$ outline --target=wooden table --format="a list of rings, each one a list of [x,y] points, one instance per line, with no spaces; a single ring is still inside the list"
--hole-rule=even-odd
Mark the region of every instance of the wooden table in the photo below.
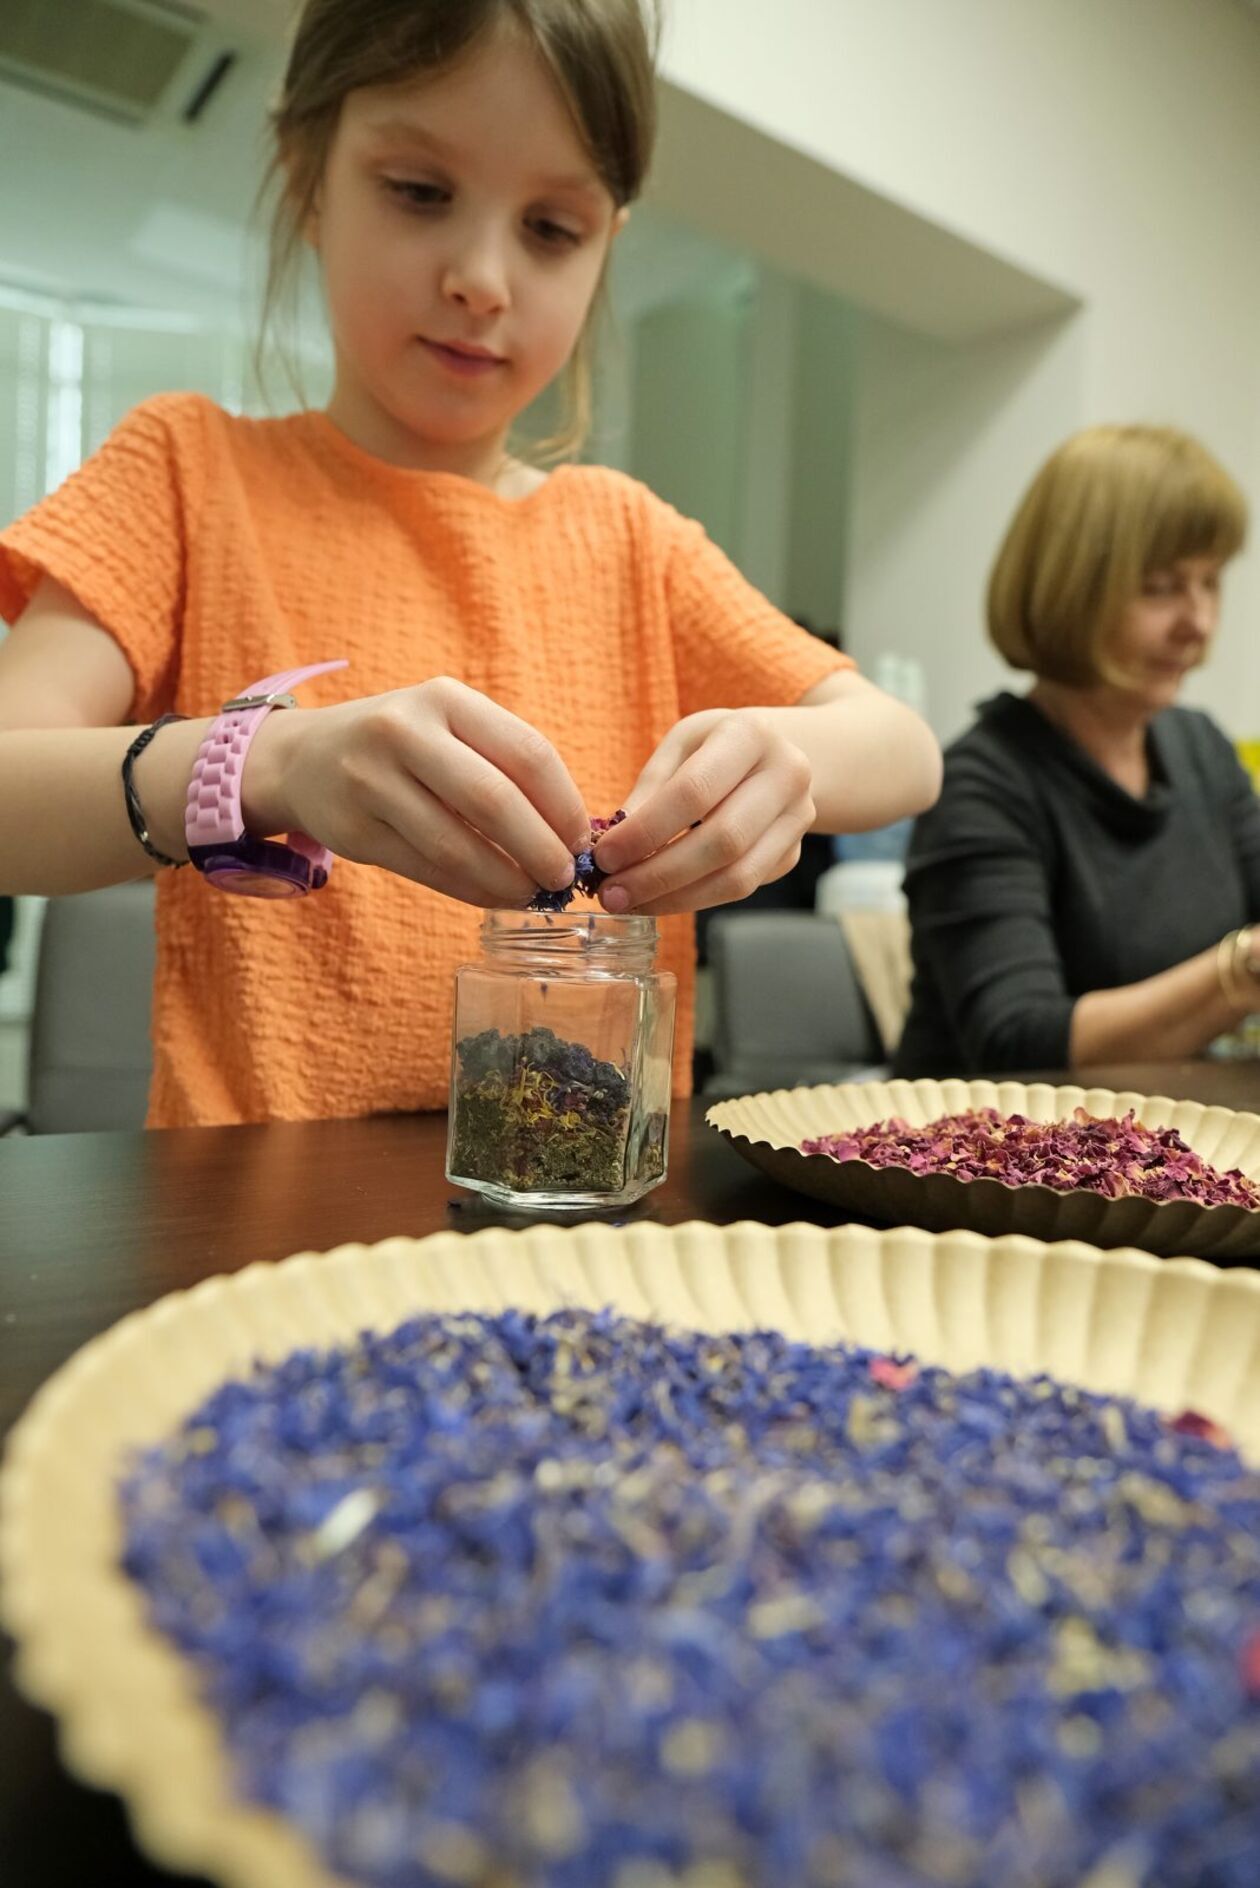
[[[82,1344],[129,1312],[205,1277],[301,1250],[497,1223],[464,1198],[457,1208],[443,1174],[445,1120],[424,1116],[249,1128],[44,1137],[0,1142],[0,1442],[40,1384]],[[73,1782],[57,1762],[50,1720],[17,1697],[7,1668],[0,1682],[0,1885],[11,1888],[151,1888],[177,1880],[146,1862],[131,1842],[119,1803]],[[674,1116],[669,1179],[632,1214],[672,1225],[688,1220],[834,1223],[837,1213],[766,1182],[703,1122],[703,1103]],[[1170,1095],[1260,1111],[1260,1066],[1187,1062],[1094,1071],[1096,1086]]]

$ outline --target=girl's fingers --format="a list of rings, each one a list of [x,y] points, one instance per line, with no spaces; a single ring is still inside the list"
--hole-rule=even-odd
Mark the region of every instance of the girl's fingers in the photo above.
[[[422,784],[477,834],[482,835],[521,868],[532,888],[541,886],[558,891],[573,882],[574,856],[523,790],[497,764],[449,732],[439,732],[425,743]]]
[[[660,916],[681,912],[692,912],[731,902],[744,897],[761,885],[772,882],[792,869],[800,857],[801,827],[796,814],[788,814],[776,821],[744,858],[735,865],[694,881],[673,893],[634,908],[644,915]]]
[[[753,724],[729,715],[701,736],[700,742],[660,784],[653,786],[632,810],[627,809],[627,819],[600,839],[596,854],[602,870],[628,883],[630,870],[711,815],[758,765],[764,750],[764,741]],[[656,755],[648,768],[656,766]]]
[[[655,794],[678,770],[685,760],[701,746],[720,716],[714,712],[694,715],[675,725],[660,742],[643,768],[623,803],[628,816],[632,814]]]
[[[451,684],[442,701],[450,732],[514,783],[569,856],[585,848],[589,840],[590,818],[581,796],[565,764],[551,742],[535,728],[485,696],[460,684]]]
[[[796,822],[797,836],[808,822],[803,804],[799,808],[795,799],[785,808],[783,781],[770,771],[758,771],[744,780],[698,828],[686,832],[645,859],[605,882],[600,891],[606,908],[648,912],[700,882],[738,871],[754,856],[758,858],[766,834],[777,829],[780,818]],[[750,887],[730,892],[726,896],[743,896]],[[603,865],[602,847],[598,857]]]
[[[372,797],[371,826],[363,856],[372,862],[468,903],[492,909],[524,907],[537,887],[513,861],[459,818],[420,782],[389,779],[379,785]]]

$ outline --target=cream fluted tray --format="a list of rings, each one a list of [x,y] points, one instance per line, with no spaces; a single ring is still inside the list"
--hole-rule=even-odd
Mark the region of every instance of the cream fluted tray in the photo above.
[[[1260,1274],[1083,1246],[897,1229],[685,1225],[673,1230],[647,1225],[483,1231],[336,1249],[209,1280],[130,1317],[85,1347],[41,1390],[14,1433],[0,1482],[0,1611],[17,1644],[21,1687],[58,1716],[63,1757],[83,1779],[123,1794],[139,1840],[166,1867],[205,1874],[235,1888],[329,1888],[333,1881],[295,1830],[235,1797],[215,1723],[196,1700],[191,1669],[143,1621],[141,1595],[116,1568],[122,1532],[114,1488],[129,1451],[167,1436],[218,1383],[299,1346],[351,1342],[363,1328],[389,1329],[414,1312],[611,1306],[628,1315],[709,1331],[773,1327],[814,1343],[843,1339],[963,1370],[985,1364],[1132,1397],[1169,1411],[1189,1404],[1225,1424],[1253,1460],[1260,1460]]]
[[[1145,1127],[1174,1127],[1194,1150],[1221,1170],[1235,1168],[1260,1183],[1260,1115],[1196,1103],[1097,1088],[987,1081],[923,1080],[805,1087],[726,1100],[708,1108],[706,1122],[727,1136],[745,1158],[781,1184],[880,1223],[913,1225],[934,1231],[969,1229],[991,1237],[1014,1231],[1044,1240],[1081,1239],[1104,1248],[1136,1246],[1157,1254],[1184,1254],[1221,1259],[1260,1258],[1260,1210],[1131,1197],[1112,1199],[1080,1188],[1064,1193],[1043,1185],[1013,1185],[996,1179],[960,1180],[947,1174],[918,1175],[903,1167],[876,1168],[864,1160],[802,1154],[801,1140],[863,1127],[894,1116],[918,1126],[946,1114],[989,1107],[1038,1122],[1070,1119],[1078,1106],[1094,1117],[1123,1116],[1131,1109]]]

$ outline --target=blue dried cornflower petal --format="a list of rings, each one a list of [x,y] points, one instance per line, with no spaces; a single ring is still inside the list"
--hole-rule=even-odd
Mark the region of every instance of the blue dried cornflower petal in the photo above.
[[[559,913],[565,911],[574,900],[576,889],[576,882],[563,889],[556,891],[539,888],[531,899],[527,909],[534,912],[551,913]]]
[[[594,898],[608,875],[599,868],[595,853],[595,847],[599,837],[626,818],[625,810],[618,810],[610,819],[592,818],[589,845],[574,854],[575,876],[571,885],[562,892],[553,892],[540,888],[531,900],[527,909],[542,912],[560,912],[566,910],[577,894]]]
[[[633,1855],[673,1872],[720,1861],[751,1880],[807,1882],[819,1854],[867,1887],[931,1881],[935,1856],[953,1881],[1083,1880],[1143,1827],[1143,1855],[1160,1857],[1160,1888],[1249,1888],[1260,1867],[1260,1703],[1248,1693],[1260,1600],[1260,1482],[1231,1449],[1173,1430],[1155,1413],[1049,1383],[905,1368],[870,1352],[799,1345],[774,1332],[705,1337],[634,1324],[609,1312],[413,1319],[340,1352],[302,1351],[209,1399],[169,1447],[140,1455],[125,1489],[126,1565],[150,1592],[152,1618],[197,1664],[249,1793],[294,1818],[333,1866],[377,1888],[408,1888],[495,1871],[554,1888],[604,1888]],[[321,1532],[353,1488],[372,1491],[371,1520],[320,1558]]]

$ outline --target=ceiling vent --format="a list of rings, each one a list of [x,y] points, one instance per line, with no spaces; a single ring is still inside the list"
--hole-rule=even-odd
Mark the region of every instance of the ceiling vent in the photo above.
[[[141,125],[152,118],[201,36],[207,17],[200,9],[168,0],[4,0],[0,4],[0,78],[125,122]]]

